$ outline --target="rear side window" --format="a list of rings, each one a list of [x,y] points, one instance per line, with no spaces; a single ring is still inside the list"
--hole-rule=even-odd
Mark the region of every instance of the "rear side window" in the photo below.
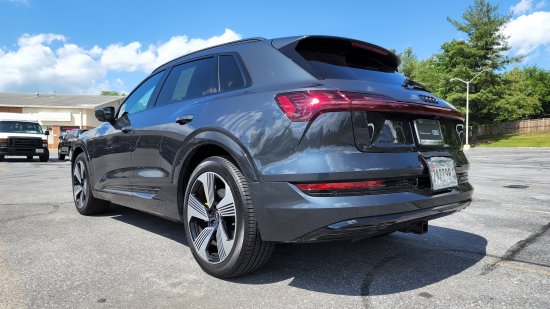
[[[283,47],[281,51],[290,58],[294,60],[312,74],[321,79],[340,79],[363,80],[378,80],[382,79],[386,82],[390,79],[395,79],[396,82],[402,83],[404,78],[401,74],[397,73],[397,68],[399,64],[399,59],[392,53],[386,50],[370,44],[350,40],[329,38],[321,38],[315,37],[301,40],[291,49]]]
[[[222,55],[219,59],[220,91],[228,91],[238,89],[244,87],[244,80],[236,60],[233,56],[227,55]]]
[[[191,99],[218,93],[217,67],[216,58],[205,58],[175,66],[170,73],[160,93],[156,105],[160,106],[184,100]]]

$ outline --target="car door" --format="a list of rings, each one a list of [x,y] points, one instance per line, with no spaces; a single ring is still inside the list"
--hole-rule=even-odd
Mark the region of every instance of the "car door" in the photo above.
[[[107,122],[102,123],[98,128],[95,135],[88,141],[91,160],[91,164],[94,176],[94,189],[108,196],[111,202],[131,207],[135,206],[132,199],[133,194],[130,180],[130,176],[132,172],[132,162],[131,153],[135,150],[136,138],[132,129],[131,116],[145,111],[156,94],[158,90],[157,86],[163,78],[164,72],[160,72],[145,80],[129,95],[117,111],[115,122],[111,124]]]
[[[130,115],[137,139],[136,150],[132,154],[134,172],[131,176],[131,181],[135,194],[135,202],[138,208],[160,215],[179,220],[177,205],[177,179],[174,179],[175,167],[181,161],[184,148],[184,140],[197,126],[200,122],[201,116],[207,101],[212,99],[219,91],[217,68],[217,57],[205,57],[174,66],[168,75],[158,96],[155,106],[143,114]]]

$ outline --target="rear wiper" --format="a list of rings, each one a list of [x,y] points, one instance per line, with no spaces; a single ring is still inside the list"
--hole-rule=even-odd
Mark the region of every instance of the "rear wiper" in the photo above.
[[[431,92],[427,87],[409,78],[406,78],[406,79],[402,85],[404,88],[413,90],[413,89],[417,90],[421,90],[432,93]]]

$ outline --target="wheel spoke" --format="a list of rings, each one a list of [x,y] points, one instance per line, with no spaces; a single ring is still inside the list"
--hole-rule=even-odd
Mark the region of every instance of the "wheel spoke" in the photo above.
[[[86,198],[87,190],[88,182],[84,179],[83,178],[82,191],[82,195],[84,201]]]
[[[233,196],[231,191],[226,184],[225,197],[221,200],[217,206],[217,208],[221,216],[226,217],[235,216],[235,206]]]
[[[80,164],[77,163],[74,168],[73,174],[76,179],[78,182],[78,184],[81,184],[81,179]]]
[[[234,240],[229,240],[229,238],[222,223],[221,222],[218,226],[216,236],[216,241],[218,252],[219,260],[221,261],[225,259],[225,258],[230,252],[232,248]]]
[[[74,185],[73,188],[73,193],[76,200],[78,198],[80,193],[81,193],[83,189],[82,186],[78,185]]]
[[[83,161],[79,161],[78,163],[80,166],[80,177],[81,181],[84,181],[86,178],[86,168],[84,167],[84,163],[81,162]]]
[[[198,180],[202,183],[205,195],[207,199],[208,206],[209,208],[213,206],[214,202],[215,190],[215,174],[211,172],[207,172],[199,176]]]
[[[80,205],[84,205],[85,195],[83,192],[80,194],[79,203],[80,201]]]
[[[188,215],[188,221],[190,222],[193,217],[203,221],[208,222],[209,220],[206,207],[198,200],[196,198],[194,195],[190,195],[188,201],[188,205],[187,209]]]
[[[196,250],[199,255],[206,261],[209,261],[208,257],[209,253],[206,251],[211,241],[213,235],[217,227],[211,226],[203,229],[196,238],[193,242]]]

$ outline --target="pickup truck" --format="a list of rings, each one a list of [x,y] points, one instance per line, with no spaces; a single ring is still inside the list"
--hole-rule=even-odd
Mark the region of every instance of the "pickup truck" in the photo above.
[[[47,139],[49,132],[43,130],[38,120],[34,118],[30,115],[13,113],[0,113],[0,161],[4,160],[5,156],[26,156],[28,160],[32,160],[34,156],[38,156],[41,162],[47,162],[49,158],[48,143]]]

